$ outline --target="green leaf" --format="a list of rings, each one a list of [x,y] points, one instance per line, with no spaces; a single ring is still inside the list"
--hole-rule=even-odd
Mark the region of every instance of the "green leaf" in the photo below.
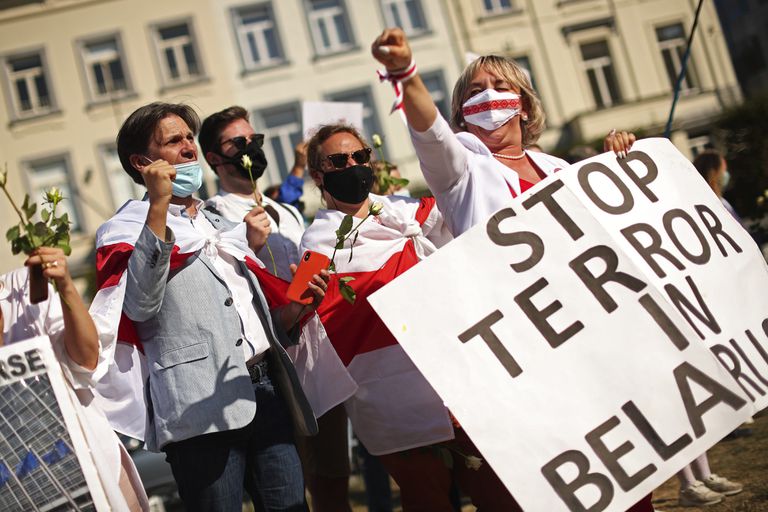
[[[9,242],[13,242],[15,239],[19,237],[20,231],[20,227],[17,225],[9,229],[6,234],[6,238]]]
[[[335,262],[331,261],[328,267],[329,272],[333,272],[332,273],[336,272]]]
[[[335,246],[336,251],[337,250],[340,250],[344,248],[344,240],[342,239],[340,240],[338,240]]]
[[[31,253],[34,247],[29,238],[28,235],[24,235],[15,240],[12,244],[12,251],[14,254],[18,254],[21,252],[27,254]]]
[[[61,249],[67,257],[71,254],[71,248],[67,241],[62,240],[55,246]]]
[[[340,281],[339,285],[339,289],[340,293],[345,300],[350,304],[354,304],[356,297],[356,293],[352,287],[347,284]]]
[[[49,228],[44,222],[40,221],[35,223],[33,231],[34,235],[43,238],[47,237],[49,233]]]
[[[35,203],[30,203],[32,204],[28,204],[27,208],[23,210],[27,218],[27,220],[31,219],[33,217],[37,210],[37,204]]]
[[[339,281],[344,284],[346,284],[353,280],[355,280],[355,277],[350,276],[346,276],[341,278],[340,277]]]
[[[42,209],[44,210],[41,210],[41,217],[42,221],[47,223],[49,221],[51,214],[50,210],[46,209]]]
[[[345,236],[349,233],[352,228],[353,222],[353,217],[348,214],[344,216],[339,228],[336,231],[337,239]]]
[[[410,182],[408,179],[404,178],[390,178],[392,184],[397,187],[402,187],[407,186]]]
[[[350,246],[349,253],[348,263],[350,263],[352,260],[353,254],[353,250],[354,244],[353,242]]]

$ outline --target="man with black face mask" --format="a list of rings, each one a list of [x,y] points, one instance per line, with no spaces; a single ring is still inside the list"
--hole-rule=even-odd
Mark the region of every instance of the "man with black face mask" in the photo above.
[[[202,124],[199,139],[206,161],[218,176],[220,185],[220,193],[210,198],[206,203],[230,221],[242,221],[244,216],[255,208],[262,228],[268,237],[265,245],[256,253],[270,272],[289,282],[292,276],[288,265],[299,263],[298,245],[304,230],[303,217],[293,206],[277,202],[262,194],[258,188],[259,179],[266,169],[267,161],[262,148],[264,138],[263,134],[257,134],[249,122],[248,112],[240,106],[233,106],[208,116]],[[251,160],[250,174],[242,161],[245,155]],[[257,184],[256,199],[251,179]]]

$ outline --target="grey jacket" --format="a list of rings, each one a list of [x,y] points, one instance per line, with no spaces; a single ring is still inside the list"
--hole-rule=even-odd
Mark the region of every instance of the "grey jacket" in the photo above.
[[[176,239],[168,227],[169,242],[161,241],[145,224],[128,262],[127,282],[123,310],[133,322],[144,347],[149,376],[147,384],[147,420],[145,440],[149,449],[155,451],[167,444],[209,433],[238,429],[248,425],[255,415],[257,404],[241,346],[241,324],[230,291],[208,258],[200,251],[189,257],[181,267],[170,271],[170,256]],[[268,353],[271,371],[281,394],[288,404],[298,431],[310,435],[317,432],[315,419],[297,378],[294,368],[283,347],[294,343],[270,315],[265,298],[255,277],[242,263],[242,273],[249,279],[254,295],[253,305],[261,319],[271,347]],[[218,230],[230,229],[236,225],[208,211],[201,211]]]

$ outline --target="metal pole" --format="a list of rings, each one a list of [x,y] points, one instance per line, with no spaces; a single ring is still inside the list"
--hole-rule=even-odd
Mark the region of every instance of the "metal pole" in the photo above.
[[[699,0],[695,15],[693,24],[688,38],[686,51],[683,58],[680,72],[678,76],[674,91],[674,96],[664,134],[664,137],[669,139],[671,134],[671,129],[675,110],[679,97],[680,89],[687,72],[687,68],[693,39],[697,27],[700,14],[704,1],[705,0]]]

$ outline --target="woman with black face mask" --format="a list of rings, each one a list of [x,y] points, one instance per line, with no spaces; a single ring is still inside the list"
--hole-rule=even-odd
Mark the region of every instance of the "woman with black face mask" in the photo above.
[[[370,163],[371,149],[353,127],[337,124],[322,127],[307,144],[308,168],[327,208],[320,210],[302,238],[301,250],[312,250],[333,257],[335,248],[335,273],[331,274],[328,291],[318,313],[336,352],[358,385],[358,390],[345,404],[355,432],[371,454],[377,455],[400,487],[404,510],[452,511],[449,494],[452,480],[456,480],[467,494],[485,494],[489,503],[506,490],[487,464],[481,464],[479,470],[469,468],[473,459],[461,460],[465,455],[479,455],[461,428],[455,427],[442,401],[408,357],[369,305],[367,297],[452,239],[432,198],[418,199],[370,194],[375,178]],[[337,232],[345,215],[352,215],[353,229],[359,225],[358,231],[336,249]],[[352,305],[340,295],[338,281],[347,278],[357,296]],[[447,448],[454,451],[453,469],[446,466],[439,452]]]

